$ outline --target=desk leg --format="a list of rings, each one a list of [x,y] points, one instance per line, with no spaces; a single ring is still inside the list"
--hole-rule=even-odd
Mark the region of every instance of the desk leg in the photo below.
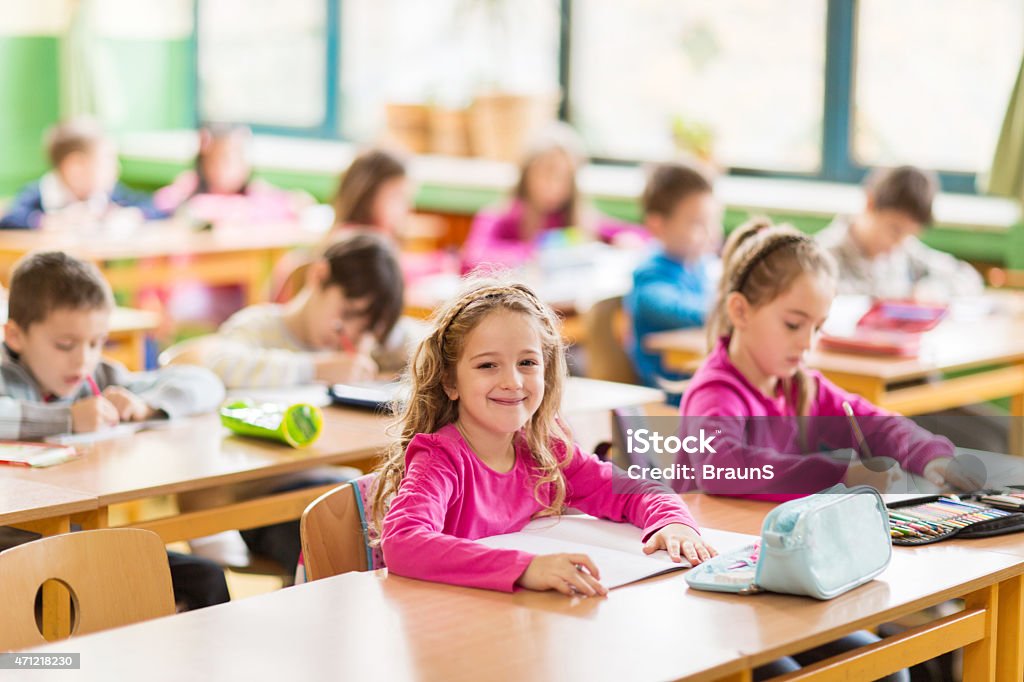
[[[999,584],[998,607],[996,679],[1002,682],[1015,682],[1024,679],[1024,576],[1018,575]]]
[[[108,528],[108,507],[104,506],[93,510],[72,515],[71,521],[81,526],[81,530],[91,530]]]
[[[1010,409],[1009,452],[1015,455],[1024,455],[1024,394],[1016,394],[1011,396]]]
[[[999,609],[999,585],[993,585],[965,596],[965,609],[985,609],[987,616],[983,638],[963,648],[963,682],[989,682],[995,679],[996,668]]]

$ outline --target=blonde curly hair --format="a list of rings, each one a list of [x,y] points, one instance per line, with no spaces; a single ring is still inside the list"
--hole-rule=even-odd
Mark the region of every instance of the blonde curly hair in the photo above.
[[[471,277],[460,295],[432,317],[432,332],[417,346],[404,378],[407,400],[395,406],[398,417],[397,439],[378,468],[372,499],[372,518],[379,537],[380,525],[405,475],[405,453],[414,435],[433,433],[459,418],[459,402],[448,397],[444,387],[454,382],[455,367],[463,351],[467,337],[487,316],[497,311],[509,311],[523,314],[531,320],[541,340],[545,391],[539,407],[516,435],[528,448],[537,472],[533,495],[545,508],[539,515],[553,515],[561,512],[565,501],[566,487],[563,471],[573,452],[571,436],[559,416],[564,379],[567,375],[565,355],[557,317],[526,285],[495,278]]]

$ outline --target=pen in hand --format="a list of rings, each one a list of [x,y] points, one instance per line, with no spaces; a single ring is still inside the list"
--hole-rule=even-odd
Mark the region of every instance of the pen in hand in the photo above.
[[[842,406],[851,426],[852,431],[857,442],[860,458],[865,461],[870,460],[874,457],[858,424],[854,413],[852,407],[848,401],[843,401]]]

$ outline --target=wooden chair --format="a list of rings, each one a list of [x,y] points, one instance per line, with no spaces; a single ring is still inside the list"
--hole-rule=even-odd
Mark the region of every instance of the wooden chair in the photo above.
[[[0,553],[0,603],[6,604],[0,623],[0,650],[18,650],[47,643],[37,627],[35,612],[36,595],[44,582],[53,579],[62,582],[70,592],[75,615],[71,635],[85,634],[175,613],[175,604],[165,547],[157,533],[139,529],[102,529],[63,534],[32,541]]]
[[[630,359],[626,352],[624,341],[627,318],[623,310],[621,295],[597,301],[584,315],[584,322],[587,357],[587,374],[589,378],[622,383],[637,384],[638,380]]]
[[[371,545],[372,533],[368,520],[372,486],[377,474],[367,474],[344,484],[320,496],[305,509],[300,520],[300,535],[306,579],[311,581],[347,572],[373,570],[383,567],[383,559],[379,549]]]

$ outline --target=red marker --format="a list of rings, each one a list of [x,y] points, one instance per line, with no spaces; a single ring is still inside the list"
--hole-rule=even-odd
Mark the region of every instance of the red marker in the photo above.
[[[101,393],[95,381],[91,375],[90,375],[85,378],[88,383],[94,396],[97,397],[101,396]]]

